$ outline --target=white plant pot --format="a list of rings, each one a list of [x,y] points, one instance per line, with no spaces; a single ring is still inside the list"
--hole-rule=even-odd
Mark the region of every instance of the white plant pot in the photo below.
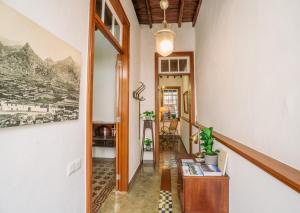
[[[218,163],[218,155],[205,155],[205,163],[209,165],[217,165]]]
[[[146,151],[151,151],[152,149],[151,144],[150,146],[146,146],[145,150],[146,148]]]

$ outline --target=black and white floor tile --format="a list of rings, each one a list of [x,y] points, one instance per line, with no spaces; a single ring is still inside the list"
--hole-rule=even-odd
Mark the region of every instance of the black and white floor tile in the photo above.
[[[158,213],[172,213],[172,196],[171,192],[167,191],[165,191],[161,190],[160,193],[160,198],[159,202]]]

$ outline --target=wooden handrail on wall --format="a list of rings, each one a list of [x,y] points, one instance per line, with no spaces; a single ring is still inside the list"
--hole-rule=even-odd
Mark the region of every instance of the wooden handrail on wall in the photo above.
[[[221,143],[230,149],[246,159],[265,171],[274,177],[290,187],[299,193],[300,193],[300,171],[277,160],[266,155],[238,142],[219,133],[214,131],[213,135],[217,141]],[[193,126],[200,129],[206,127],[198,123],[192,123]],[[183,120],[189,122],[189,120],[185,118]]]

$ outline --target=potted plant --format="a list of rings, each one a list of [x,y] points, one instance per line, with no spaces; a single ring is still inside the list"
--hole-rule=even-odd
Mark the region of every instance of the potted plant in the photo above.
[[[172,114],[171,117],[172,119],[176,119],[176,114]]]
[[[151,143],[152,145],[152,140],[148,138],[145,138],[144,143],[146,147],[146,149],[145,147],[146,151],[151,151],[152,150]]]
[[[201,145],[204,151],[205,159],[205,163],[211,165],[217,165],[218,159],[218,150],[213,150],[213,146],[214,138],[212,134],[213,132],[213,128],[211,127],[209,128],[203,128],[200,133],[199,135],[202,142]]]
[[[143,112],[141,117],[145,120],[154,120],[155,116],[154,111],[146,111],[144,112]]]

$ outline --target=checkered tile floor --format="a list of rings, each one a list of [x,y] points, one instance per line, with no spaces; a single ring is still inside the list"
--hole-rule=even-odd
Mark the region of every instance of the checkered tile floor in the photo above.
[[[162,191],[161,189],[160,193],[160,197],[159,204],[158,213],[172,213],[172,196],[171,192],[167,191]]]

